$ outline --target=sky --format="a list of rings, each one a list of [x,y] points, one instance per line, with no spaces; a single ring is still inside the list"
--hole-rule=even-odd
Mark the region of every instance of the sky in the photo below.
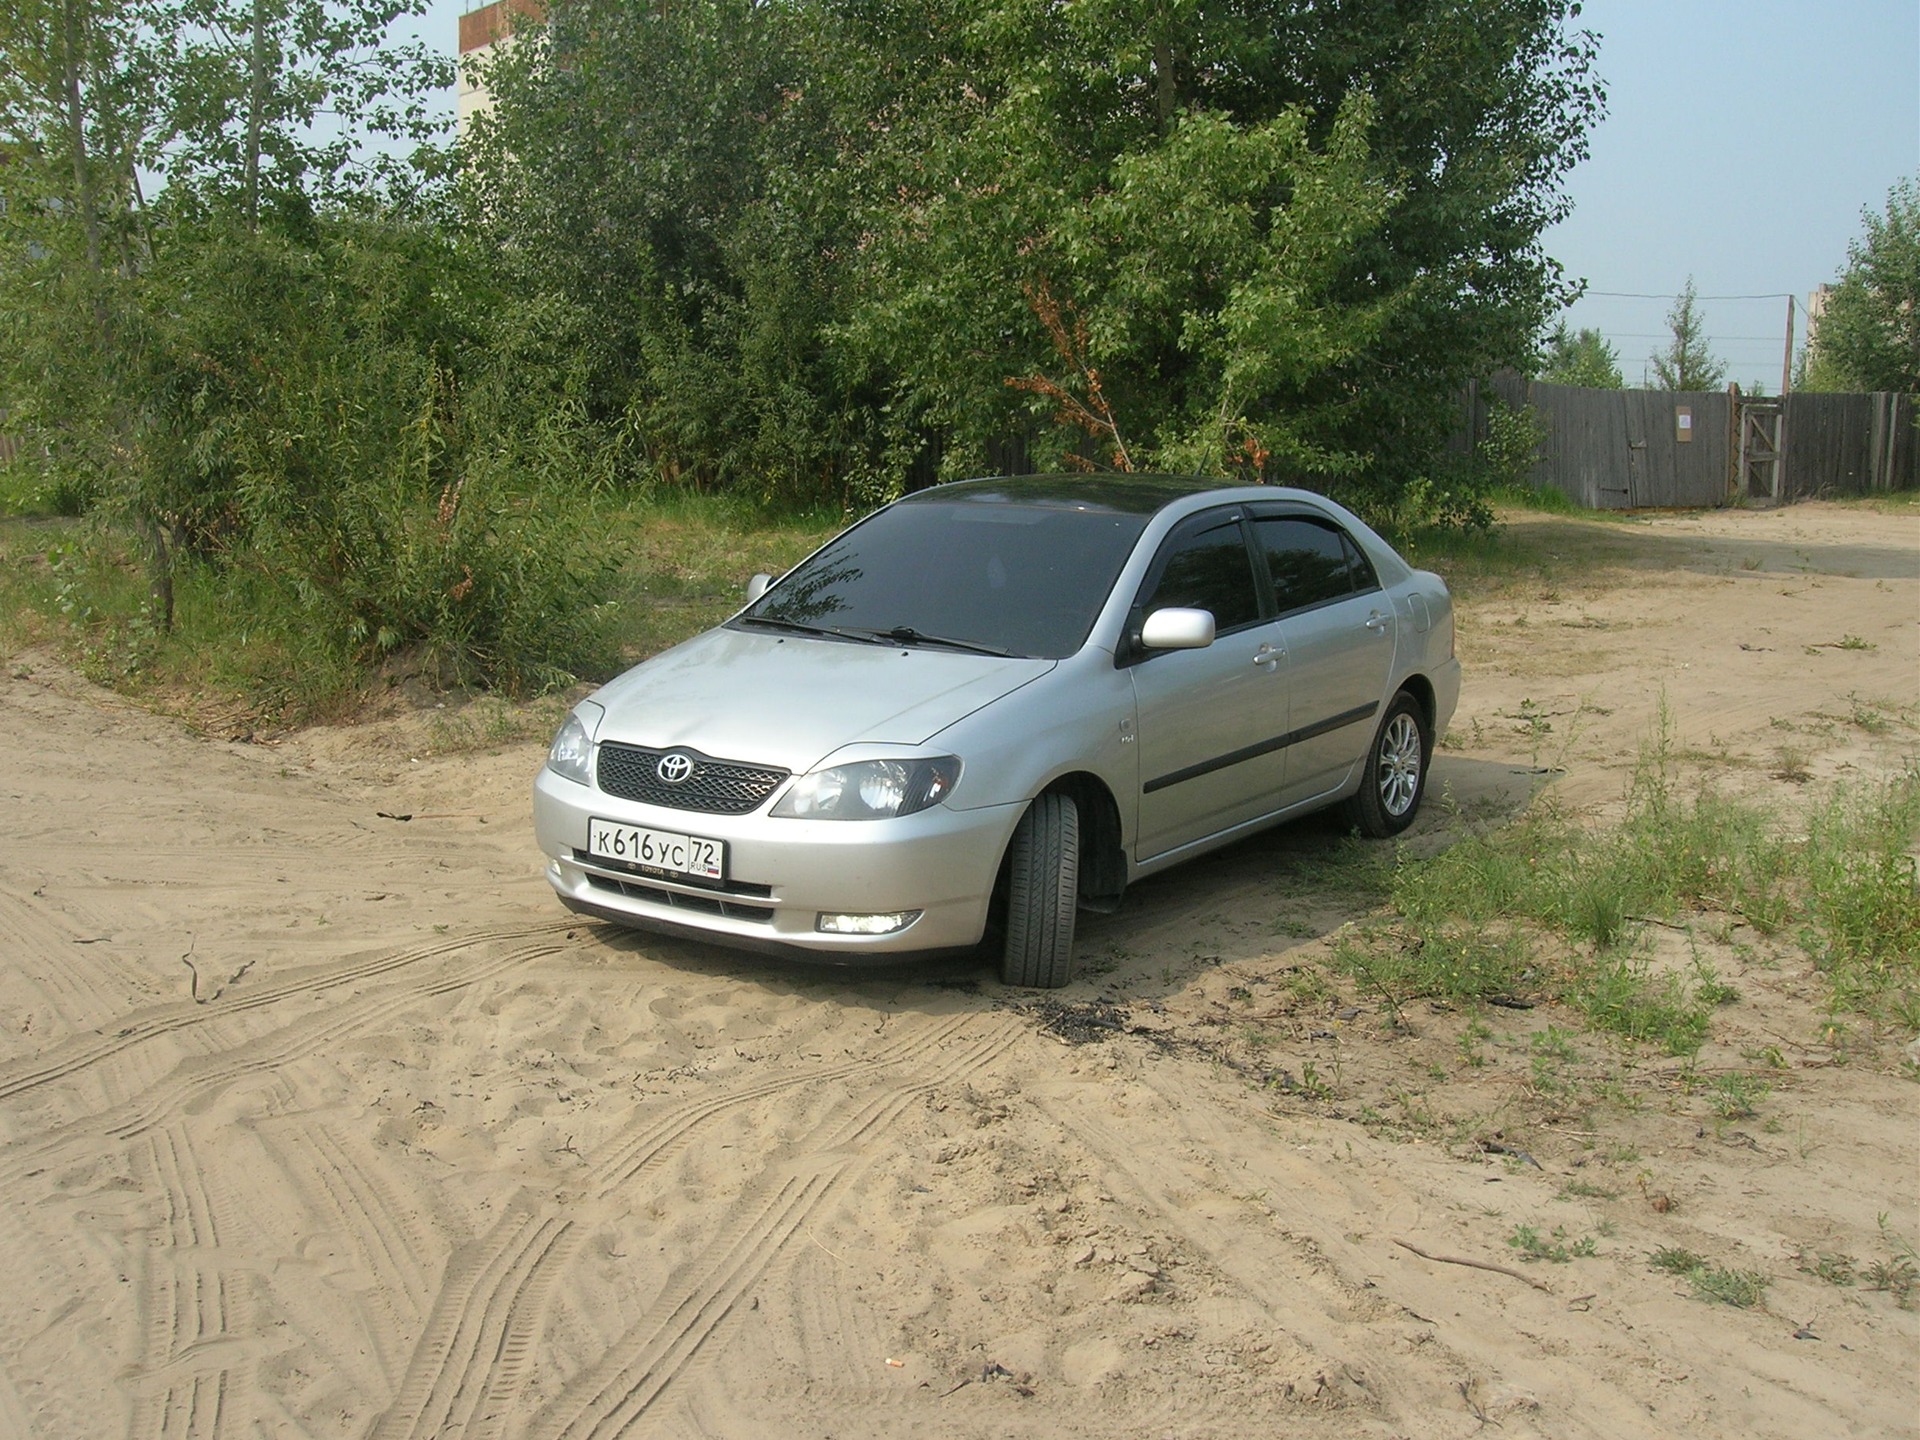
[[[1589,287],[1565,318],[1572,328],[1598,328],[1615,348],[1626,383],[1639,384],[1670,335],[1665,316],[1691,276],[1711,349],[1744,388],[1780,389],[1790,295],[1796,300],[1795,345],[1805,341],[1805,297],[1845,269],[1849,243],[1862,236],[1862,210],[1882,212],[1894,183],[1920,174],[1920,0],[1588,0],[1576,24],[1599,36],[1599,72],[1608,90],[1608,114],[1591,136],[1591,156],[1567,178],[1574,213],[1545,236],[1546,251]],[[431,0],[419,33],[454,52],[459,14],[479,0]]]
[[[1882,213],[1894,182],[1920,173],[1920,0],[1589,0],[1578,23],[1600,37],[1598,70],[1608,89],[1608,114],[1591,136],[1591,156],[1568,177],[1574,213],[1544,237],[1547,251],[1590,288],[1566,317],[1571,328],[1598,328],[1615,347],[1627,384],[1639,384],[1653,354],[1670,339],[1665,316],[1690,276],[1694,281],[1712,351],[1744,388],[1780,390],[1789,294],[1803,307],[1808,291],[1839,278],[1850,243],[1863,236],[1862,209]],[[1795,320],[1796,343],[1805,340],[1805,315]]]

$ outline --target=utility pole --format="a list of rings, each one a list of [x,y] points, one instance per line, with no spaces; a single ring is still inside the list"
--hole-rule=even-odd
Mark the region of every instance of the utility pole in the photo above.
[[[1787,298],[1786,334],[1780,395],[1785,396],[1790,390],[1791,386],[1795,317],[1795,297],[1790,294]]]

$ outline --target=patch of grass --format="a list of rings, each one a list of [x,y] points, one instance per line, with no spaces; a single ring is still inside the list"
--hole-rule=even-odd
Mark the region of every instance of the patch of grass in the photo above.
[[[1830,979],[1836,1006],[1875,1015],[1911,1015],[1920,1003],[1920,879],[1911,846],[1920,825],[1920,766],[1910,766],[1904,773],[1879,784],[1841,788],[1811,809],[1802,860],[1807,877],[1807,947]]]
[[[1761,1273],[1711,1265],[1704,1257],[1685,1249],[1667,1248],[1653,1253],[1649,1260],[1655,1269],[1682,1277],[1689,1281],[1697,1298],[1740,1308],[1751,1308],[1760,1304],[1770,1283],[1769,1279]]]
[[[1708,1101],[1713,1114],[1721,1120],[1734,1120],[1751,1118],[1756,1115],[1758,1103],[1772,1090],[1770,1084],[1759,1077],[1741,1074],[1716,1076],[1708,1086]]]
[[[1831,1284],[1842,1287],[1854,1286],[1857,1278],[1852,1257],[1844,1254],[1827,1254],[1815,1252],[1809,1261],[1806,1257],[1802,1258],[1800,1268]]]
[[[464,706],[438,714],[428,723],[427,746],[433,753],[456,754],[489,749],[536,739],[547,740],[563,721],[569,709],[562,698],[550,696],[529,704],[509,704],[495,697],[481,697]]]
[[[1871,1262],[1861,1274],[1869,1289],[1890,1294],[1902,1309],[1913,1309],[1920,1292],[1920,1258],[1913,1244],[1894,1234],[1889,1228],[1887,1215],[1883,1213],[1877,1218],[1882,1246],[1887,1252],[1885,1257]]]
[[[1576,1258],[1590,1258],[1597,1253],[1597,1242],[1591,1235],[1572,1239],[1564,1227],[1555,1226],[1549,1236],[1542,1236],[1534,1227],[1522,1224],[1517,1226],[1506,1242],[1526,1260],[1542,1260],[1554,1263],[1567,1263]]]
[[[1493,1031],[1484,1021],[1476,1017],[1470,1020],[1457,1041],[1463,1063],[1472,1068],[1482,1068],[1487,1062],[1487,1058],[1480,1048],[1481,1043],[1491,1038]]]
[[[129,537],[97,519],[12,518],[0,522],[0,643],[11,653],[32,644],[53,644],[88,677],[168,709],[207,709],[294,722],[349,714],[364,695],[404,681],[430,689],[537,694],[583,679],[604,680],[627,663],[683,640],[739,608],[751,573],[787,569],[841,526],[843,516],[770,516],[737,501],[673,493],[612,503],[563,494],[529,494],[496,477],[476,476],[451,517],[401,508],[380,515],[381,569],[348,565],[323,586],[262,554],[230,557],[218,564],[185,556],[176,566],[174,628],[163,635],[153,620],[143,557]]]
[[[1618,1198],[1621,1193],[1618,1189],[1610,1188],[1582,1180],[1573,1180],[1563,1186],[1556,1198],[1571,1199],[1597,1199],[1608,1200]]]
[[[1611,828],[1581,827],[1545,803],[1507,826],[1472,833],[1432,858],[1396,857],[1387,900],[1398,921],[1348,931],[1333,946],[1332,962],[1393,1014],[1417,998],[1472,1002],[1524,994],[1545,995],[1572,1005],[1598,1028],[1686,1056],[1705,1041],[1714,1009],[1736,1002],[1740,993],[1701,958],[1688,974],[1654,963],[1644,946],[1649,924],[1689,928],[1700,915],[1716,917],[1710,929],[1726,933],[1735,921],[1767,935],[1795,929],[1832,981],[1833,1006],[1920,1029],[1920,883],[1910,846],[1920,827],[1920,766],[1879,785],[1844,788],[1816,800],[1798,837],[1777,809],[1682,780],[1670,719],[1664,716],[1637,763],[1624,819]]]

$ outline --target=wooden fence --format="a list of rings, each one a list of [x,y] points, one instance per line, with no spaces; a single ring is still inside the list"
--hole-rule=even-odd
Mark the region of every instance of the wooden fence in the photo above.
[[[1512,409],[1530,405],[1546,427],[1531,482],[1558,490],[1587,508],[1698,507],[1723,505],[1737,498],[1789,500],[1913,488],[1920,483],[1920,436],[1915,429],[1915,397],[1889,394],[1855,395],[1798,393],[1767,400],[1726,392],[1670,392],[1593,389],[1546,384],[1508,373],[1469,388],[1457,449],[1470,448],[1485,437],[1488,407],[1496,400]]]

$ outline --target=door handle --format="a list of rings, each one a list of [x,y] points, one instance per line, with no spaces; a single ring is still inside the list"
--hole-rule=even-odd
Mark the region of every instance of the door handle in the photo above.
[[[1287,653],[1284,647],[1277,647],[1263,642],[1254,655],[1252,662],[1256,667],[1265,666],[1277,667],[1280,661],[1286,658]]]
[[[1385,634],[1388,619],[1377,611],[1372,611],[1365,623],[1365,627],[1377,634]]]

